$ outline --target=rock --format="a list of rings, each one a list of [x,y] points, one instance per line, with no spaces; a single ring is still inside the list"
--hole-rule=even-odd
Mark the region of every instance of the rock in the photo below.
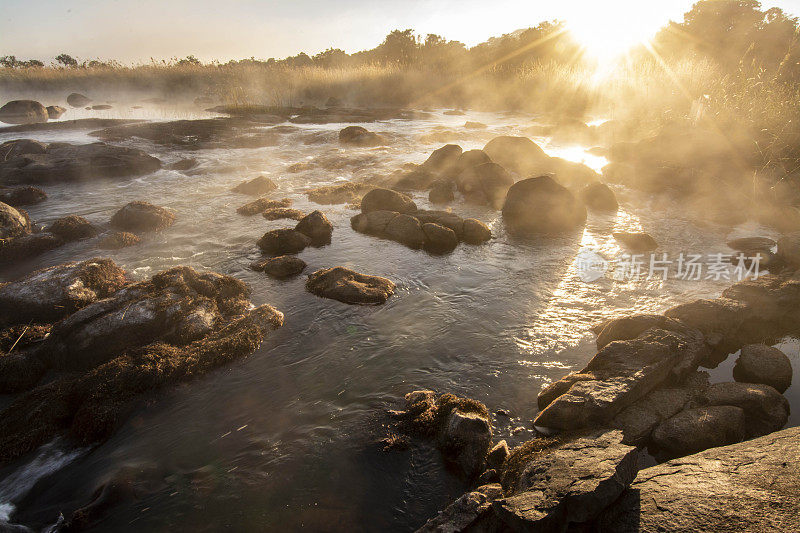
[[[634,339],[646,331],[653,328],[670,329],[680,328],[680,324],[676,321],[662,315],[646,314],[642,315],[633,315],[611,320],[601,325],[597,334],[596,346],[597,344],[598,351],[613,341]]]
[[[295,209],[283,207],[272,207],[263,211],[262,215],[266,220],[275,221],[273,220],[286,219],[300,220],[306,215],[302,211]]]
[[[0,182],[9,183],[28,183],[65,182],[94,179],[124,178],[152,173],[161,168],[161,161],[138,149],[98,143],[75,145],[64,143],[52,143],[47,146],[45,153],[26,153],[0,161]]]
[[[374,188],[373,186],[361,183],[353,183],[349,182],[335,185],[318,187],[305,192],[308,198],[312,202],[324,205],[341,204],[350,204],[359,202],[364,194]]]
[[[81,107],[85,107],[93,100],[79,93],[72,93],[66,97],[67,103],[71,106],[76,108]]]
[[[800,267],[800,233],[792,233],[780,237],[777,244],[778,248],[778,256],[780,257],[790,265],[796,268]]]
[[[443,115],[448,116],[463,116],[467,113],[461,110],[448,110],[443,112]]]
[[[66,112],[66,108],[59,106],[47,106],[46,109],[48,116],[49,120],[54,120],[58,119]]]
[[[256,262],[251,265],[252,270],[262,271],[274,278],[279,279],[284,279],[298,275],[307,267],[306,263],[301,259],[295,256],[289,255],[284,255]]]
[[[311,240],[311,245],[317,247],[330,244],[333,230],[333,225],[321,211],[316,210],[301,219],[295,227],[295,230],[307,236]]]
[[[95,236],[100,232],[89,221],[82,217],[74,215],[70,215],[58,219],[49,226],[48,231],[52,233],[67,242],[90,238]]]
[[[351,227],[357,232],[375,236],[386,237],[386,228],[392,219],[400,214],[394,211],[371,211],[371,212],[359,214],[351,218]]]
[[[465,531],[484,531],[483,521],[492,518],[491,502],[497,498],[502,497],[502,487],[498,484],[494,483],[481,486],[476,489],[461,496],[442,511],[435,517],[428,520],[416,533],[453,533]]]
[[[588,208],[597,211],[617,212],[619,206],[615,194],[606,184],[599,182],[594,182],[583,188],[580,194],[580,198]]]
[[[745,237],[732,240],[727,242],[727,246],[735,250],[743,252],[761,251],[770,252],[772,248],[777,245],[776,241],[765,237]]]
[[[694,372],[707,354],[708,349],[700,332],[684,327],[673,330],[655,328],[649,329],[634,339],[613,342],[600,349],[584,369],[548,386],[540,392],[538,400],[541,411],[534,421],[535,426],[563,430],[574,430],[606,426],[618,413],[667,381],[680,382]]]
[[[274,200],[267,198],[261,198],[259,199],[239,207],[236,212],[241,215],[251,216],[265,212],[270,209],[284,209],[290,207],[293,203],[291,199],[286,198],[281,200]]]
[[[47,122],[49,118],[47,110],[41,103],[30,100],[16,100],[8,102],[0,108],[0,121],[11,124],[26,124]]]
[[[658,456],[670,458],[693,454],[710,448],[728,445],[742,441],[746,436],[745,416],[744,411],[738,407],[726,405],[696,408],[684,410],[660,424],[652,433],[653,444],[658,450]]]
[[[361,201],[361,209],[362,213],[368,213],[372,211],[394,211],[400,213],[408,214],[417,211],[417,206],[410,197],[399,192],[388,189],[377,188],[370,191],[364,195]]]
[[[0,263],[8,263],[36,256],[63,245],[64,241],[51,233],[43,232],[26,235],[11,239],[0,240]]]
[[[789,404],[785,397],[769,385],[744,383],[718,383],[709,386],[705,393],[706,399],[710,405],[719,406],[735,406],[740,408],[744,411],[745,421],[745,433],[748,438],[757,437],[779,430],[787,423],[790,409]]]
[[[259,247],[264,253],[276,256],[298,253],[311,244],[311,239],[302,233],[293,229],[277,229],[269,231],[262,236],[257,243]]]
[[[524,179],[514,184],[508,191],[502,211],[504,222],[511,233],[519,235],[537,233],[554,233],[568,231],[582,226],[586,219],[586,208],[577,201],[570,191],[558,184],[549,175],[540,177]]]
[[[658,244],[653,237],[646,233],[622,232],[614,232],[612,234],[615,240],[631,251],[640,253],[652,251],[658,248]]]
[[[331,95],[326,102],[325,106],[329,108],[341,107],[342,103],[340,99],[332,96]]]
[[[463,238],[464,221],[461,217],[451,212],[446,211],[428,210],[418,210],[414,215],[422,224],[427,223],[435,223],[450,229],[454,232],[459,239]]]
[[[583,524],[593,520],[622,494],[636,476],[640,452],[637,448],[622,444],[622,433],[618,431],[598,431],[563,445],[535,458],[524,468],[511,496],[495,500],[492,504],[493,510],[512,531],[566,531],[570,524]]]
[[[127,204],[114,214],[111,219],[110,224],[119,229],[135,233],[155,231],[159,231],[171,226],[175,220],[175,216],[170,210],[142,201],[135,201]]]
[[[87,109],[96,110],[107,110],[112,108],[112,106],[108,104],[96,104],[98,105],[94,105],[87,107]]]
[[[251,180],[243,182],[232,189],[232,192],[254,196],[262,195],[277,189],[277,185],[270,179],[264,176],[259,176]]]
[[[348,144],[363,147],[379,146],[385,144],[385,139],[381,136],[375,133],[371,132],[360,126],[349,126],[339,131],[339,142],[343,144]]]
[[[4,203],[0,202],[0,239],[11,239],[22,236],[27,235],[31,233],[31,225],[30,220],[26,212],[18,210]]]
[[[98,245],[101,249],[114,250],[120,249],[138,244],[141,240],[137,235],[127,232],[113,232],[102,238]]]
[[[462,153],[462,149],[459,145],[449,144],[433,151],[426,161],[422,164],[422,168],[436,174],[442,174],[455,165]]]
[[[173,163],[168,165],[167,168],[171,170],[182,171],[186,171],[191,169],[195,167],[198,163],[197,159],[193,158],[183,158]]]
[[[641,470],[635,480],[616,502],[604,511],[597,524],[598,530],[625,533],[652,531],[713,532],[757,531],[800,531],[800,516],[797,512],[797,503],[800,496],[800,456],[796,452],[800,443],[800,428],[795,427],[754,440],[706,451]]]
[[[422,248],[426,240],[426,236],[418,219],[406,214],[398,214],[392,218],[386,226],[384,233],[385,237],[405,245],[413,249],[417,249]]]
[[[513,178],[498,164],[490,162],[470,167],[461,172],[456,179],[456,185],[467,201],[481,205],[487,205],[497,209],[501,208],[509,188],[514,184]]]
[[[6,161],[24,155],[45,154],[47,150],[47,145],[35,140],[27,139],[19,139],[4,142],[0,146],[0,155],[3,161]],[[4,127],[4,133],[6,130]]]
[[[487,451],[491,445],[492,429],[490,421],[483,413],[463,412],[457,407],[451,410],[440,438],[442,442],[441,446],[446,457],[456,463],[469,479],[483,472]]]
[[[467,129],[485,129],[488,127],[485,123],[471,121],[467,121],[464,126]]]
[[[422,224],[422,230],[424,234],[424,247],[428,252],[439,254],[452,252],[457,247],[459,240],[455,233],[450,229],[438,224],[430,223]]]
[[[782,394],[791,386],[793,372],[791,361],[783,352],[775,348],[762,344],[752,344],[742,347],[740,356],[737,360],[733,370],[733,377],[738,382],[762,384],[769,385]]]
[[[509,455],[509,449],[505,440],[501,440],[493,447],[488,452],[486,460],[488,466],[495,469],[500,470],[504,462]]]
[[[20,280],[0,285],[0,325],[10,325],[31,322],[43,324],[54,322],[98,300],[108,297],[126,284],[125,272],[109,259],[93,259],[88,261],[67,263],[33,272]]]
[[[334,267],[317,271],[310,275],[306,283],[306,290],[318,296],[333,299],[347,304],[374,305],[385,303],[395,290],[395,283],[385,278],[362,274],[343,267]]]
[[[37,187],[26,186],[0,190],[0,202],[3,202],[13,207],[37,204],[47,200],[47,194],[41,189]]]
[[[533,141],[526,137],[501,136],[493,139],[485,146],[483,150],[491,160],[506,169],[522,176],[550,171],[550,157]]]
[[[447,177],[457,178],[462,173],[470,168],[492,162],[491,158],[482,150],[470,150],[462,153],[458,158],[453,166],[446,170]]]
[[[399,172],[400,176],[392,187],[395,190],[401,191],[426,190],[430,188],[436,177],[433,173],[428,171],[421,167],[417,167],[404,173]]]
[[[486,224],[476,219],[468,218],[469,219],[464,219],[462,240],[466,243],[476,245],[482,244],[490,240],[492,236],[491,231]]]
[[[454,184],[452,181],[444,179],[445,180],[437,180],[433,182],[428,197],[430,202],[434,204],[445,204],[451,202],[455,199],[454,190]]]
[[[55,374],[47,382],[27,393],[16,397],[0,414],[0,463],[20,456],[65,433],[79,446],[105,441],[122,423],[140,396],[170,384],[189,381],[237,358],[243,357],[257,350],[267,331],[282,326],[283,315],[268,305],[253,307],[247,296],[249,289],[241,281],[212,272],[198,273],[189,267],[177,267],[158,274],[149,280],[127,286],[109,297],[86,306],[54,326],[50,335],[28,354],[46,363]]]

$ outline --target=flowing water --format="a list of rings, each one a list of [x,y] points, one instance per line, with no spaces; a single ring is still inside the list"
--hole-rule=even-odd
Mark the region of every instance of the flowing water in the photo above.
[[[270,303],[286,314],[285,326],[271,334],[254,354],[195,381],[148,396],[112,439],[90,451],[76,452],[58,443],[0,471],[0,517],[42,528],[88,500],[98,485],[124,466],[146,479],[133,500],[120,506],[102,524],[103,530],[210,531],[228,527],[236,531],[407,531],[419,526],[467,488],[430,446],[417,442],[406,452],[384,452],[378,442],[385,433],[385,409],[400,407],[403,394],[422,387],[477,398],[494,412],[502,407],[511,417],[495,416],[496,437],[517,445],[532,436],[537,393],[544,385],[582,367],[595,352],[592,326],[607,318],[634,312],[658,312],[699,297],[715,297],[732,282],[725,279],[632,281],[603,278],[590,284],[580,281],[574,260],[582,247],[590,246],[608,258],[620,253],[610,232],[648,230],[671,260],[682,254],[732,253],[724,244],[731,237],[774,234],[752,223],[735,228],[695,221],[676,202],[650,199],[619,188],[620,212],[612,216],[591,214],[584,231],[558,238],[519,242],[506,235],[498,212],[457,202],[451,208],[460,215],[480,218],[490,226],[495,238],[485,246],[461,246],[444,258],[353,232],[348,219],[356,213],[344,205],[320,206],[307,201],[305,189],[359,177],[387,175],[407,162],[420,162],[446,141],[477,149],[496,135],[517,134],[533,122],[531,117],[477,113],[455,118],[436,111],[429,120],[368,123],[368,129],[388,134],[390,145],[376,149],[340,148],[334,138],[343,124],[294,126],[274,147],[183,152],[131,141],[169,164],[183,157],[197,157],[200,166],[187,173],[164,170],[137,179],[46,185],[49,200],[28,209],[32,219],[41,225],[68,214],[80,214],[99,226],[128,201],[145,200],[174,210],[178,221],[163,233],[145,237],[140,245],[107,254],[97,249],[95,240],[73,243],[1,272],[3,281],[64,261],[108,255],[139,280],[177,264],[229,274],[250,284],[254,304]],[[332,245],[300,253],[310,271],[340,265],[395,280],[399,291],[382,307],[358,307],[318,298],[304,291],[304,277],[279,282],[247,268],[259,256],[255,242],[265,231],[294,223],[239,216],[234,210],[251,199],[229,191],[232,186],[260,174],[272,178],[280,188],[270,196],[291,198],[300,211],[322,210],[335,226]],[[136,116],[155,120],[208,116],[183,110],[143,109],[123,113],[114,109],[91,116]],[[548,152],[599,168],[605,162],[584,152],[586,147],[545,145]],[[45,141],[91,142],[88,130],[23,135]],[[730,361],[714,371],[714,380],[730,380]],[[795,366],[800,365],[797,343],[784,345]],[[465,119],[489,124],[486,130],[464,130]],[[290,174],[288,165],[311,161],[311,168]],[[796,406],[800,387],[795,385],[786,394]],[[414,196],[420,207],[431,208],[424,194]],[[70,110],[64,118],[76,118],[89,112]],[[0,132],[0,141],[21,137]]]

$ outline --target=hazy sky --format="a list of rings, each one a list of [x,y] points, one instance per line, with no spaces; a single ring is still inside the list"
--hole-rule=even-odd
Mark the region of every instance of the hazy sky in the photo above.
[[[58,53],[65,52],[83,59],[100,58],[136,62],[194,54],[202,60],[254,57],[258,58],[283,57],[304,51],[312,54],[333,46],[350,52],[375,47],[390,30],[412,28],[421,34],[434,33],[472,45],[491,37],[533,25],[540,21],[556,18],[572,21],[581,29],[602,28],[597,34],[612,35],[627,32],[640,37],[651,34],[670,19],[677,20],[691,7],[693,0],[550,0],[546,1],[474,0],[304,0],[284,1],[224,0],[89,0],[74,2],[59,0],[1,0],[0,29],[0,54],[49,61]],[[800,14],[800,0],[774,0],[762,2],[768,6],[778,5],[793,14]]]

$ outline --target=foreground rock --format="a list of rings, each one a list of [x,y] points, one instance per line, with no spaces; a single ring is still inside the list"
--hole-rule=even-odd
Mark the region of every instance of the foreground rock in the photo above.
[[[126,284],[125,272],[109,259],[94,259],[87,261],[63,264],[34,272],[20,280],[0,285],[0,327],[30,322],[47,323],[56,321],[96,301],[107,297]]]
[[[289,255],[284,255],[255,262],[250,266],[253,270],[265,272],[268,275],[277,279],[285,279],[299,275],[306,268],[307,264],[301,259],[295,256]]]
[[[385,303],[395,290],[395,284],[388,279],[376,276],[365,275],[343,267],[335,267],[317,271],[310,275],[306,283],[306,290],[318,296],[333,299],[347,304],[366,305],[376,305]]]
[[[649,531],[800,531],[800,516],[797,512],[797,503],[800,496],[800,456],[796,451],[800,445],[800,428],[792,428],[757,439],[720,448],[715,448],[693,455],[641,470],[632,484],[615,503],[604,511],[597,524],[600,531],[630,532]]]
[[[737,360],[733,372],[734,379],[739,382],[771,385],[780,393],[784,393],[791,385],[793,372],[791,361],[783,352],[775,348],[762,344],[753,344],[742,347],[741,354]]]
[[[492,504],[494,511],[504,523],[514,531],[566,531],[569,525],[590,523],[623,493],[636,476],[640,452],[637,448],[623,444],[621,431],[604,432],[598,432],[565,444],[533,460],[524,466],[511,496],[496,500]]]
[[[251,180],[241,183],[233,188],[232,192],[254,196],[259,196],[277,189],[277,185],[270,179],[264,176],[259,176]]]
[[[110,222],[112,226],[127,231],[135,233],[159,231],[171,226],[175,220],[175,216],[170,210],[142,201],[135,201],[127,204],[113,215]]]
[[[768,385],[758,384],[732,383],[717,383],[708,387],[705,393],[706,401],[713,406],[732,406],[742,409],[745,420],[745,434],[747,438],[759,437],[778,430],[784,427],[788,420],[790,411],[788,400],[776,390]]]
[[[0,121],[11,124],[25,124],[46,122],[49,118],[47,110],[41,103],[30,100],[16,100],[5,103],[0,109]]]
[[[14,148],[10,156],[0,161],[0,180],[4,183],[31,183],[64,182],[93,179],[102,179],[123,178],[148,174],[161,168],[161,161],[138,149],[115,146],[99,143],[79,145],[64,143],[51,143],[45,146],[42,153],[42,144],[27,140],[5,142],[0,147],[0,153],[7,153],[10,147]]]
[[[131,402],[140,395],[168,384],[190,380],[256,350],[268,330],[282,326],[283,315],[270,306],[253,307],[247,298],[249,290],[245,284],[233,278],[214,273],[199,273],[188,267],[177,267],[156,275],[150,280],[126,286],[107,298],[86,306],[56,325],[46,340],[18,357],[37,362],[56,374],[52,380],[20,396],[0,414],[0,462],[5,462],[32,450],[64,433],[82,445],[109,438],[130,411]]]
[[[549,233],[558,233],[576,229],[584,224],[587,216],[586,209],[574,196],[570,191],[556,182],[549,175],[535,178],[529,178],[515,183],[508,191],[502,210],[503,219],[511,234],[522,235]]]

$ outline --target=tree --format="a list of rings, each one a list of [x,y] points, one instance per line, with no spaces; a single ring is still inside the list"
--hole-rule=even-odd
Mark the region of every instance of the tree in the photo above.
[[[394,30],[387,35],[384,41],[376,50],[379,61],[386,63],[392,63],[407,66],[416,60],[418,44],[412,29],[401,30]]]
[[[55,59],[57,62],[65,67],[74,68],[78,66],[78,61],[74,58],[67,54],[63,53],[55,57]]]
[[[18,62],[15,56],[11,55],[7,55],[9,56],[4,56],[0,57],[0,66],[7,68],[14,68],[18,66]]]

